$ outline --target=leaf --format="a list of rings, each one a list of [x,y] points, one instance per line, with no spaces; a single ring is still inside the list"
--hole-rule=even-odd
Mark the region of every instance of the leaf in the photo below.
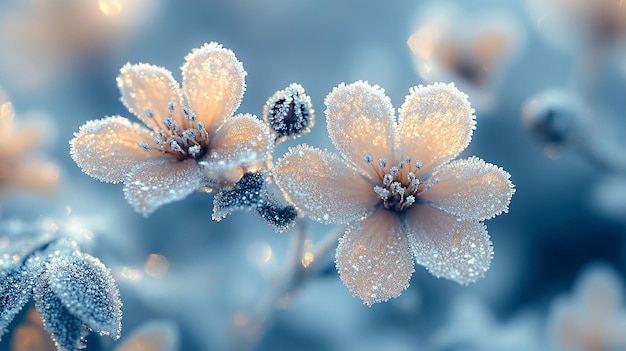
[[[84,338],[88,333],[80,319],[76,317],[66,308],[64,304],[51,289],[49,282],[45,282],[34,287],[34,293],[35,305],[44,325],[44,330],[50,333],[59,351],[73,351],[84,347],[85,342]]]
[[[90,255],[79,252],[74,252],[67,256],[54,258],[47,266],[47,276],[50,282],[50,289],[59,299],[68,312],[74,316],[91,329],[102,335],[109,335],[115,339],[119,339],[121,331],[122,305],[119,295],[119,291],[109,270],[96,258]]]

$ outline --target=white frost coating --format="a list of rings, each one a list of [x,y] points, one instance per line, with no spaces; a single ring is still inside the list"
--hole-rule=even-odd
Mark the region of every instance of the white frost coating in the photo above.
[[[121,334],[122,304],[119,295],[119,291],[109,270],[95,257],[78,252],[74,252],[68,256],[56,257],[46,266],[50,289],[70,313],[91,329],[102,335],[108,335],[117,340]]]
[[[202,167],[210,171],[221,170],[226,170],[235,167],[260,161],[264,161],[272,154],[274,145],[273,138],[268,127],[260,120],[253,115],[247,114],[240,114],[226,120],[222,126],[215,133],[211,140],[208,153],[202,160]]]
[[[349,85],[341,84],[333,89],[325,98],[328,133],[333,143],[343,157],[357,167],[363,165],[363,157],[367,154],[372,154],[374,161],[384,157],[392,161],[394,160],[393,153],[396,141],[396,133],[395,112],[390,100],[384,93],[383,89],[377,86],[371,86],[366,82],[358,81]],[[367,169],[373,179],[377,177],[375,173]]]
[[[288,153],[276,162],[274,170],[276,183],[286,194],[294,206],[308,215],[315,220],[324,223],[347,223],[361,217],[371,211],[379,201],[372,189],[371,183],[354,169],[345,161],[335,154],[305,145],[290,148]]]
[[[186,198],[190,194],[201,187],[204,181],[204,176],[197,164],[193,159],[178,162],[165,159],[152,161],[139,164],[130,172],[124,182],[124,195],[129,204],[133,207],[135,211],[139,212],[146,216],[154,211],[159,207],[166,204]]]
[[[119,345],[114,348],[114,351],[178,351],[180,342],[180,333],[178,328],[174,322],[167,320],[152,320],[141,325],[135,329],[126,337],[122,341]]]
[[[414,270],[413,259],[406,234],[402,229],[399,217],[390,211],[380,211],[366,219],[356,222],[349,226],[344,235],[340,240],[336,253],[336,266],[342,281],[352,293],[360,298],[369,306],[375,303],[386,301],[391,298],[399,296],[409,285],[409,281]]]
[[[439,178],[439,183],[420,197],[425,200],[430,201],[432,206],[469,220],[483,220],[492,218],[508,210],[508,206],[515,191],[514,184],[509,180],[510,174],[501,168],[475,157],[470,157],[469,159],[457,160],[451,162],[438,168],[433,175]]]
[[[186,100],[192,110],[196,112],[199,119],[204,122],[207,130],[211,131],[215,130],[229,117],[237,110],[242,100],[246,88],[245,81],[246,72],[241,62],[237,59],[232,51],[215,42],[212,42],[194,50],[185,57],[185,64],[181,67],[183,78],[183,89]]]
[[[413,87],[399,111],[399,138],[405,154],[409,154],[422,162],[425,170],[431,167],[441,164],[458,156],[470,143],[476,124],[474,112],[470,105],[467,95],[458,90],[453,84],[436,83],[431,85]]]
[[[457,282],[461,284],[468,284],[482,277],[489,268],[493,255],[493,248],[485,226],[482,222],[461,220],[456,216],[434,209],[422,206],[418,206],[407,214],[407,227],[409,231],[409,240],[417,263],[427,268],[429,272],[438,277],[443,277]]]
[[[148,152],[139,146],[138,141],[150,141],[155,137],[149,130],[136,123],[132,123],[128,119],[118,116],[114,116],[98,120],[90,121],[80,127],[79,132],[75,133],[75,137],[70,142],[70,155],[83,172],[92,177],[104,182],[118,183],[124,180],[125,176],[137,163],[160,157],[159,152]]]
[[[144,63],[134,64],[127,63],[121,70],[120,74],[116,79],[121,95],[121,100],[130,112],[150,128],[154,130],[158,129],[158,123],[168,116],[170,112],[168,102],[173,102],[176,108],[173,112],[173,118],[180,122],[185,120],[181,109],[183,105],[182,95],[179,85],[173,77],[171,72],[164,68]],[[146,110],[151,110],[154,118],[149,118],[146,114]]]

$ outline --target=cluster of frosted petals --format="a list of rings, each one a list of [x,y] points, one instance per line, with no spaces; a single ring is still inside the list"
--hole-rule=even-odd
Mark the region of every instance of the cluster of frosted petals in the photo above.
[[[275,177],[277,184],[293,204],[303,213],[323,223],[349,224],[336,252],[336,265],[342,280],[353,293],[369,305],[397,296],[408,286],[415,262],[425,267],[434,275],[467,284],[483,276],[489,267],[493,252],[492,245],[483,221],[507,211],[514,189],[507,172],[476,157],[454,160],[469,144],[475,125],[475,116],[466,96],[452,84],[436,84],[412,88],[400,110],[397,123],[390,100],[381,88],[360,81],[337,87],[325,98],[328,133],[340,155],[304,145],[290,149],[275,165]]]
[[[123,117],[117,116],[86,122],[70,142],[72,158],[85,173],[101,181],[114,183],[123,182],[125,197],[135,210],[147,215],[162,205],[182,199],[201,187],[220,187],[234,184],[244,172],[261,166],[273,149],[273,138],[268,128],[257,117],[247,114],[232,115],[241,102],[245,89],[245,71],[233,52],[216,43],[209,43],[189,53],[182,68],[182,89],[173,78],[171,72],[163,68],[142,63],[125,65],[117,79],[122,102],[143,124],[134,123]]]

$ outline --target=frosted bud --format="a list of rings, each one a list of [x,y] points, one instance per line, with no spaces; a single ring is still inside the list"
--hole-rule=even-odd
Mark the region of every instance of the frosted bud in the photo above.
[[[559,90],[547,90],[533,97],[524,104],[522,116],[525,128],[536,138],[542,142],[551,145],[559,145],[568,144],[578,141],[585,129],[582,108],[571,95]]]
[[[275,93],[268,99],[264,108],[264,120],[274,132],[276,144],[288,139],[294,139],[309,132],[314,123],[314,111],[309,97],[302,86],[296,83],[292,83],[286,88]]]

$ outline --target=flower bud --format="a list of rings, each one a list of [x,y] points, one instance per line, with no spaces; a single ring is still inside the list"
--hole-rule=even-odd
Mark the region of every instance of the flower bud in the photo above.
[[[292,83],[286,88],[275,93],[268,99],[264,108],[264,119],[274,133],[276,144],[288,139],[294,139],[309,132],[314,123],[314,111],[309,97],[302,86],[296,83]]]

